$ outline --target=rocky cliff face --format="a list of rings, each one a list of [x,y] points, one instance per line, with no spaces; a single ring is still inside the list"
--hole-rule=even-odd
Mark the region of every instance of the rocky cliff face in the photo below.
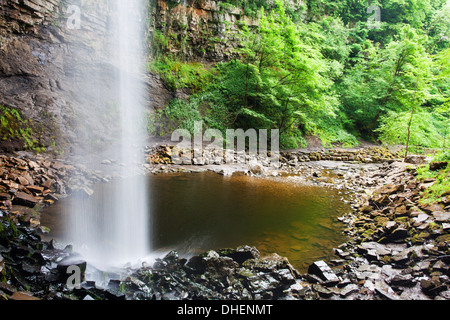
[[[53,91],[59,87],[55,73],[61,73],[55,68],[46,68],[50,64],[56,66],[61,49],[55,40],[54,29],[51,24],[54,17],[53,13],[57,4],[56,1],[46,1],[35,0],[31,1],[2,1],[0,9],[0,104],[14,108],[19,110],[34,122],[40,123],[44,126],[53,127],[53,121],[46,121],[45,116],[51,117],[48,106],[55,104],[62,104],[62,101],[56,102],[57,98]],[[55,108],[56,113],[59,108]]]
[[[258,22],[257,16],[253,17],[246,15],[243,8],[232,6],[227,1],[199,0],[157,0],[153,12],[153,20],[154,32],[160,33],[164,38],[166,50],[171,54],[187,60],[200,60],[214,62],[232,59],[236,54],[235,50],[238,45],[238,37],[243,23],[254,27]],[[295,11],[303,5],[303,0],[285,0],[286,4]]]
[[[100,143],[109,137],[110,124],[102,113],[104,109],[99,107],[99,103],[109,103],[113,106],[114,101],[107,101],[102,97],[113,96],[116,88],[112,87],[109,80],[116,70],[106,53],[107,43],[105,36],[108,24],[112,23],[108,12],[107,1],[73,0],[0,0],[0,105],[20,111],[23,117],[31,120],[35,127],[34,137],[50,151],[56,146],[67,151],[67,147],[77,140],[80,126],[87,126],[92,129],[90,136],[83,141],[96,141]],[[149,73],[144,80],[148,88],[150,99],[148,103],[150,110],[165,105],[172,96],[157,78]]]
[[[165,38],[168,52],[190,60],[194,59],[199,60],[217,61],[230,59],[233,55],[233,50],[237,44],[236,36],[239,30],[238,25],[246,21],[250,24],[254,23],[252,19],[244,16],[241,8],[230,8],[224,9],[221,2],[205,0],[199,1],[192,0],[182,1],[175,5],[169,1],[162,0],[158,0],[156,8],[154,12],[154,25],[157,32],[161,32]]]
[[[113,126],[99,106],[107,103],[114,114],[114,98],[106,101],[105,97],[114,96],[116,90],[109,80],[117,70],[105,50],[110,46],[105,36],[109,25],[114,22],[109,10],[107,0],[0,0],[0,105],[18,110],[23,117],[32,121],[34,138],[41,144],[46,146],[48,151],[65,150],[76,141],[104,143]],[[257,19],[246,16],[243,9],[226,4],[222,1],[204,0],[153,0],[149,14],[149,33],[155,40],[159,34],[165,41],[166,51],[187,60],[214,62],[228,60],[234,57],[241,25],[245,23],[251,26],[257,24]],[[150,111],[163,108],[177,94],[167,90],[157,76],[148,73],[144,80],[149,92],[148,106]],[[302,0],[287,0],[291,6],[300,7]],[[79,137],[81,131],[89,131],[89,136]],[[13,151],[3,149],[0,141],[0,151]]]

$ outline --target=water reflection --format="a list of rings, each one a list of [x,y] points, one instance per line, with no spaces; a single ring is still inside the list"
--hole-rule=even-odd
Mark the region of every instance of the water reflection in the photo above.
[[[286,183],[287,179],[249,177],[245,175],[226,177],[213,173],[202,173],[190,174],[181,173],[149,176],[149,202],[153,239],[149,239],[156,250],[178,250],[182,256],[202,252],[206,250],[240,246],[245,244],[255,246],[264,254],[275,253],[288,257],[291,263],[302,272],[309,264],[319,259],[333,258],[333,248],[346,241],[342,232],[343,225],[336,218],[350,211],[350,207],[342,201],[340,191],[332,189],[295,183]],[[51,224],[53,236],[57,238],[62,232],[57,218],[63,216],[60,205],[48,209],[43,217],[43,224]],[[98,185],[93,196],[107,193],[112,184]]]

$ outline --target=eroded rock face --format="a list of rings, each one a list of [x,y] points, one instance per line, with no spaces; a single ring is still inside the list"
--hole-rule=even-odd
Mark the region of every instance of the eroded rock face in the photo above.
[[[116,127],[111,119],[115,110],[117,87],[110,80],[117,71],[108,52],[112,45],[106,40],[107,28],[115,22],[108,9],[108,1],[62,0],[18,0],[14,1],[0,1],[0,104],[20,111],[24,118],[31,120],[36,127],[35,139],[49,151],[70,151],[71,146],[88,143],[87,148],[94,149],[104,145]],[[243,10],[220,1],[205,0],[199,1],[190,0],[186,1],[158,0],[154,4],[147,18],[150,22],[149,34],[161,33],[169,42],[168,49],[170,53],[179,55],[182,59],[207,62],[227,61],[235,56],[241,24],[245,23],[251,26],[257,24],[257,19],[246,16]],[[150,114],[157,109],[163,109],[173,97],[187,94],[168,90],[158,76],[149,73],[141,80],[149,93],[147,103]],[[285,0],[290,7],[299,9],[303,2],[299,0]],[[16,151],[24,146],[14,145],[3,151]],[[73,5],[79,9],[78,13],[72,10]],[[89,132],[89,137],[81,136],[85,132]]]
[[[19,110],[25,119],[31,120],[35,127],[34,134],[39,143],[47,147],[48,152],[55,149],[55,145],[67,150],[70,145],[82,141],[95,141],[103,144],[115,126],[110,118],[113,112],[117,89],[110,81],[117,71],[108,54],[109,45],[106,34],[111,21],[106,1],[96,1],[88,6],[83,6],[84,1],[63,1],[21,0],[19,1],[1,1],[0,12],[0,105]],[[142,81],[149,94],[147,104],[151,113],[154,108],[162,108],[172,97],[157,76],[147,74]],[[71,4],[80,4],[79,20],[75,27],[72,23],[73,13],[69,9]],[[91,133],[88,140],[78,134],[83,131]],[[104,115],[109,105],[111,114]]]
[[[251,27],[258,24],[258,18],[247,16],[242,8],[231,5],[222,1],[202,0],[172,1],[162,0],[158,0],[153,15],[154,25],[156,30],[165,35],[168,42],[168,51],[184,59],[197,61],[202,60],[208,62],[226,61],[235,58],[236,54],[235,50],[238,46],[239,41],[240,25],[245,24]],[[304,1],[298,0],[285,0],[286,5],[293,9],[294,11],[299,9]]]

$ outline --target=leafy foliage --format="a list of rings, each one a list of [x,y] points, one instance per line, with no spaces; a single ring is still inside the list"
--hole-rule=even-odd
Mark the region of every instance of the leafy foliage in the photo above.
[[[305,135],[318,135],[325,147],[334,145],[355,146],[360,138],[378,140],[385,143],[407,143],[410,139],[413,146],[441,147],[445,144],[450,120],[449,34],[450,30],[450,0],[397,0],[371,1],[369,5],[378,6],[381,11],[381,25],[373,29],[367,23],[372,13],[366,0],[311,0],[296,13],[286,7],[284,0],[220,0],[222,10],[231,10],[235,7],[243,8],[246,14],[259,19],[257,26],[240,23],[240,45],[237,49],[238,59],[217,64],[210,68],[195,63],[182,63],[173,58],[161,55],[151,64],[150,69],[160,74],[172,90],[189,88],[193,93],[188,100],[174,100],[162,113],[171,126],[191,129],[194,121],[202,120],[206,126],[224,131],[228,128],[280,129],[281,147],[294,148],[305,145]],[[167,40],[156,32],[155,44],[163,49]],[[306,18],[298,14],[307,10]]]
[[[172,59],[166,56],[162,56],[148,64],[149,71],[159,74],[172,91],[176,91],[178,89],[188,88],[195,93],[201,90],[206,84],[211,76],[208,70],[201,63],[193,62],[182,62],[176,59]]]
[[[432,148],[438,148],[442,146],[442,139],[443,135],[441,131],[442,127],[441,119],[430,113],[422,111],[414,115],[412,123],[412,133],[411,140],[413,145]],[[407,137],[407,127],[410,116],[410,112],[403,112],[399,113],[391,112],[390,114],[382,118],[381,124],[377,131],[380,132],[380,140],[387,144],[400,144],[405,145]]]
[[[22,119],[20,112],[13,108],[11,108],[0,105],[0,136],[3,141],[16,139],[23,142],[25,149],[31,150],[39,152],[43,151],[44,147],[40,146],[38,142],[34,137],[33,126],[32,122],[29,120]]]
[[[427,188],[423,193],[421,199],[421,203],[432,203],[440,201],[444,195],[446,195],[450,189],[450,165],[447,165],[447,167],[441,170],[434,171],[430,170],[430,165],[425,165],[417,168],[417,179],[422,180],[429,178],[434,178],[435,182],[432,186]],[[450,153],[447,151],[438,154],[432,161],[450,161]]]

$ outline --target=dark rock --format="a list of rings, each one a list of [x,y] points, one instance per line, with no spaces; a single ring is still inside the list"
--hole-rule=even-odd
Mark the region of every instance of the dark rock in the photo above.
[[[199,274],[205,273],[204,272],[206,268],[206,264],[204,262],[203,258],[199,256],[192,256],[184,266],[186,270],[187,271]]]
[[[322,298],[329,298],[333,295],[333,291],[325,287],[318,284],[313,284],[312,286],[313,290],[317,292]]]
[[[279,255],[275,253],[261,258],[254,259],[250,259],[244,262],[243,266],[249,269],[254,271],[265,272],[277,272],[278,270],[287,269],[292,273],[295,278],[300,276],[297,270],[290,264],[288,259],[284,257],[279,256]]]
[[[423,292],[428,295],[431,296],[435,296],[439,294],[439,293],[448,289],[445,285],[441,284],[441,283],[437,277],[433,277],[430,279],[422,279],[420,282],[421,287]]]
[[[322,283],[323,281],[320,277],[316,276],[317,275],[306,273],[308,274],[303,275],[303,278],[310,283],[314,284],[317,283]]]
[[[261,293],[269,291],[275,291],[284,289],[286,286],[281,285],[278,279],[275,278],[273,274],[267,273],[263,273],[258,275],[248,277],[248,286],[250,291],[255,294]]]
[[[235,249],[223,249],[218,251],[219,255],[228,257],[232,258],[235,261],[241,266],[246,261],[252,259],[259,259],[260,257],[260,252],[254,247],[246,246],[242,246]]]
[[[86,268],[88,263],[79,256],[74,254],[67,257],[61,260],[57,265],[57,270],[59,271],[60,279],[61,283],[66,283],[69,278],[74,274],[72,269],[71,268],[75,267],[79,268],[80,274],[80,283],[84,281]]]
[[[446,161],[440,161],[438,162],[431,162],[429,165],[429,169],[433,171],[437,171],[438,170],[444,169],[448,166],[448,162]]]
[[[409,230],[405,228],[401,227],[399,227],[393,231],[388,235],[386,237],[382,242],[382,243],[395,242],[402,241],[406,239],[409,235]]]
[[[410,274],[406,274],[404,275],[396,275],[392,278],[390,279],[389,284],[392,286],[411,287],[414,287],[416,284],[412,275]]]
[[[32,274],[36,274],[40,273],[41,269],[41,265],[37,264],[27,261],[23,261],[22,264],[22,269],[27,273]]]
[[[12,285],[6,282],[0,282],[0,290],[10,295],[14,293],[17,289]]]
[[[219,256],[217,252],[213,251],[209,251],[206,255],[202,257],[203,262],[205,265],[205,271],[212,273],[216,277],[225,277],[229,276],[233,274],[235,269],[239,267],[238,263],[232,259],[228,257],[223,257]]]

